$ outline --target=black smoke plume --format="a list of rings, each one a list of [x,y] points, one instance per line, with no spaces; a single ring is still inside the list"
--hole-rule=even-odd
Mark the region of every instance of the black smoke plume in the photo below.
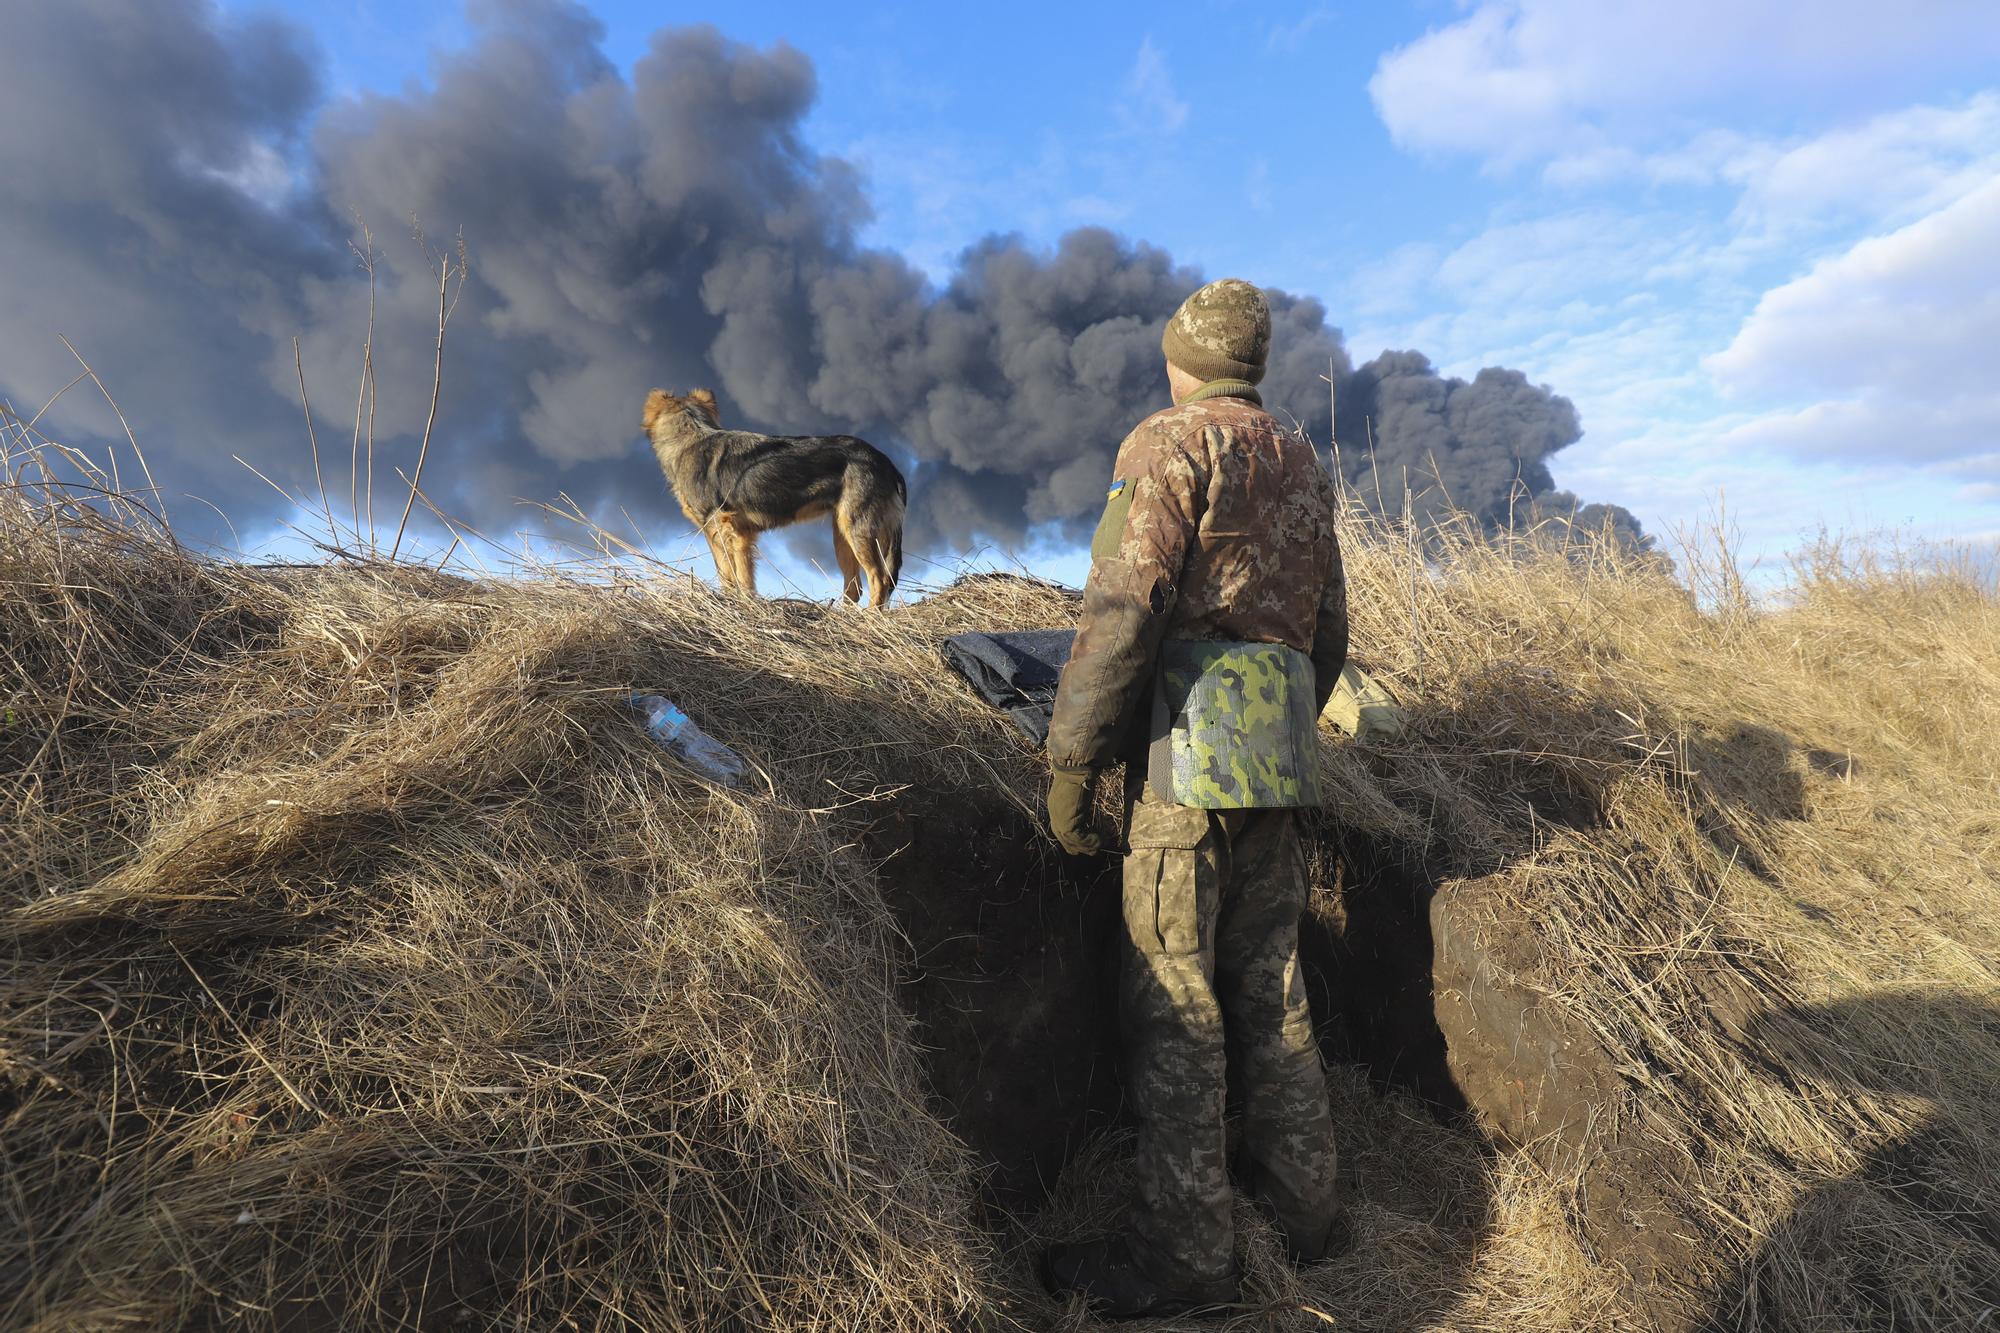
[[[1002,236],[974,243],[941,288],[898,257],[857,244],[869,205],[852,168],[805,145],[799,127],[817,91],[811,62],[787,45],[751,50],[704,26],[661,31],[628,80],[599,54],[599,24],[565,0],[473,0],[474,43],[440,63],[430,89],[324,100],[307,37],[276,19],[228,16],[204,0],[70,0],[11,6],[0,69],[10,108],[0,127],[0,391],[29,412],[78,370],[56,335],[66,333],[118,395],[167,491],[211,500],[249,535],[298,515],[231,455],[298,489],[308,472],[291,342],[298,336],[319,419],[323,471],[337,512],[347,512],[349,429],[372,288],[352,249],[361,219],[373,225],[378,508],[396,506],[429,400],[435,288],[405,220],[421,219],[435,247],[461,227],[474,269],[446,346],[443,413],[425,488],[440,505],[499,535],[530,524],[517,502],[570,494],[591,514],[678,523],[636,424],[647,388],[712,385],[730,423],[786,433],[853,430],[900,454],[912,470],[912,544],[947,548],[1076,533],[1094,517],[1117,441],[1166,397],[1158,342],[1163,321],[1202,277],[1158,249],[1099,230],[1073,231],[1049,254]],[[1341,462],[1363,494],[1399,509],[1405,484],[1500,523],[1522,499],[1556,497],[1545,460],[1580,434],[1572,405],[1512,371],[1486,370],[1470,383],[1440,377],[1415,353],[1389,353],[1355,370],[1318,301],[1273,292],[1278,326],[1265,396],[1325,442],[1331,423],[1325,374],[1339,382]],[[63,399],[42,424],[67,439],[104,443],[120,433],[88,383]]]

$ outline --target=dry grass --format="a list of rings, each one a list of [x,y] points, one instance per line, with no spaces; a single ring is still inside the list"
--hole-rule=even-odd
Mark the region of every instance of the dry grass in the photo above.
[[[1031,584],[983,579],[886,614],[720,597],[697,580],[640,564],[499,582],[378,563],[273,571],[198,559],[133,523],[17,491],[0,500],[0,1326],[37,1329],[486,1325],[525,1329],[936,1329],[1086,1326],[1035,1292],[1025,1258],[1038,1238],[1087,1230],[1112,1215],[1121,1142],[1104,1140],[1072,1166],[1043,1215],[992,1228],[978,1211],[976,1165],[943,1123],[897,990],[902,949],[860,836],[884,794],[914,784],[1035,808],[1040,762],[937,665],[936,643],[955,630],[1057,623],[1070,604]],[[1668,575],[1596,552],[1443,538],[1414,579],[1410,544],[1357,518],[1346,536],[1358,646],[1412,710],[1407,737],[1328,749],[1332,815],[1539,945],[1523,981],[1603,1043],[1625,1080],[1602,1134],[1558,1153],[1483,1144],[1342,1067],[1332,1081],[1361,1244],[1337,1263],[1294,1275],[1247,1213],[1248,1328],[1569,1330],[1634,1325],[1630,1275],[1592,1246],[1577,1192],[1596,1151],[1636,1124],[1657,1151],[1643,1163],[1693,1245],[1669,1295],[1736,1328],[1963,1330],[2000,1312],[2000,612],[1990,591],[1949,575],[1827,558],[1804,572],[1784,608],[1701,610]],[[662,689],[764,771],[753,794],[714,791],[645,741],[618,701],[631,689]]]

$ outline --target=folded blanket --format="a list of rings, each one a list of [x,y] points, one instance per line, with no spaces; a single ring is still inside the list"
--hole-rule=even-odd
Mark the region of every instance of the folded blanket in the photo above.
[[[1038,745],[1045,744],[1061,670],[1069,658],[1075,631],[1065,629],[993,633],[969,632],[950,637],[941,647],[944,661],[967,680],[985,701],[1008,712],[1020,729]]]

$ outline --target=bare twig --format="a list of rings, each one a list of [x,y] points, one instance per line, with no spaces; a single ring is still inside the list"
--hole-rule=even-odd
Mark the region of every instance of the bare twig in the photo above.
[[[303,411],[307,428],[316,486],[328,528],[329,540],[337,545],[339,541],[339,534],[332,515],[323,480],[314,424],[302,366],[302,356],[299,337],[294,336],[295,370],[297,374]]]
[[[1376,513],[1386,515],[1386,508],[1381,489],[1379,469],[1375,448],[1372,437],[1372,417],[1364,415],[1364,430],[1375,494],[1377,500]]]
[[[1329,429],[1330,451],[1336,500],[1336,521],[1346,511],[1346,487],[1337,432],[1337,386],[1334,361],[1329,357],[1328,372],[1320,377],[1329,385]]]
[[[1418,686],[1422,688],[1424,680],[1424,653],[1417,597],[1418,577],[1423,556],[1418,541],[1412,493],[1408,484],[1408,470],[1404,468],[1402,524],[1407,563],[1409,624]]]
[[[395,561],[412,510],[416,502],[437,414],[442,382],[442,360],[447,325],[463,290],[467,264],[466,246],[461,232],[458,240],[455,266],[449,253],[432,257],[438,289],[434,376],[428,413],[415,466],[410,479],[410,493],[400,520],[389,558]],[[422,245],[422,232],[418,230],[418,240]]]
[[[351,522],[359,542],[361,523],[359,488],[359,459],[363,426],[363,409],[366,402],[368,425],[369,502],[368,546],[373,549],[372,492],[373,423],[373,387],[372,346],[376,301],[376,279],[371,233],[357,212],[355,222],[361,233],[362,243],[358,248],[350,241],[350,250],[355,253],[367,275],[369,292],[367,322],[364,333],[361,370],[358,381],[350,462],[350,500]]]

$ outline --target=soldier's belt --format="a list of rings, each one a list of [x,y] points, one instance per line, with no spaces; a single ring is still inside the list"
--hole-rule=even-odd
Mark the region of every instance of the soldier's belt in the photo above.
[[[1280,808],[1319,804],[1314,670],[1307,655],[1282,644],[1175,640],[1162,645],[1147,776],[1155,796],[1182,805],[1208,809]]]

